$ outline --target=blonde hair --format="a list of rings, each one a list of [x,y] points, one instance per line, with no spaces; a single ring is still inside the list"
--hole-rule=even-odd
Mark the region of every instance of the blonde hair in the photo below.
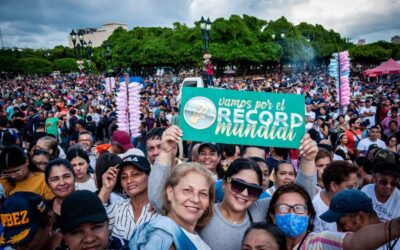
[[[184,162],[175,167],[172,171],[170,176],[167,181],[164,191],[163,211],[165,215],[168,215],[171,210],[171,204],[168,200],[167,193],[167,188],[169,187],[173,188],[177,186],[182,178],[193,172],[197,173],[206,178],[209,182],[209,192],[208,190],[209,198],[209,203],[207,208],[204,213],[197,222],[196,228],[200,229],[207,225],[213,216],[213,209],[215,193],[214,186],[214,182],[213,174],[207,169],[200,164],[195,162]]]

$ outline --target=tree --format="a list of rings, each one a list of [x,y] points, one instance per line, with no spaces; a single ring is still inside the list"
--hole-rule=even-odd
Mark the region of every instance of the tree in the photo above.
[[[23,73],[26,74],[35,74],[46,75],[50,74],[52,70],[51,63],[51,62],[45,59],[37,58],[23,58],[17,61],[17,72]]]
[[[52,63],[52,67],[54,71],[59,71],[62,73],[68,73],[76,71],[79,71],[77,63],[77,60],[74,58],[63,58],[61,59],[57,59]]]

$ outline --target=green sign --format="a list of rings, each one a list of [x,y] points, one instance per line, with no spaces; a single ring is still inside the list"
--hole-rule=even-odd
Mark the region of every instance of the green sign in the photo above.
[[[260,92],[238,91],[204,88],[184,87],[182,91],[182,96],[180,120],[180,127],[183,131],[183,140],[189,140],[232,144],[266,146],[292,148],[299,148],[300,141],[305,132],[305,99],[303,95],[270,93]]]

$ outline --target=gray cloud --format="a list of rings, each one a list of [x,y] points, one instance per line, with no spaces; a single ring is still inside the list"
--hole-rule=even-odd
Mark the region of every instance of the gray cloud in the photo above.
[[[68,34],[73,29],[90,27],[99,28],[103,23],[114,22],[126,22],[130,29],[136,26],[170,26],[177,21],[192,26],[194,22],[199,20],[202,15],[214,19],[221,17],[227,18],[233,14],[240,15],[244,14],[251,15],[267,20],[275,20],[283,15],[290,21],[296,24],[301,22],[318,23],[329,29],[333,29],[346,37],[350,37],[354,40],[365,37],[369,43],[378,40],[389,40],[391,36],[399,34],[400,26],[398,15],[400,11],[400,0],[342,0],[191,0],[171,0],[167,1],[157,0],[85,0],[0,0],[0,26],[3,36],[4,46],[9,47],[51,48],[57,45],[67,45]]]

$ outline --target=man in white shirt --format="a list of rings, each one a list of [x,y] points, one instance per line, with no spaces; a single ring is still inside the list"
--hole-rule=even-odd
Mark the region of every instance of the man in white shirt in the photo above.
[[[357,147],[357,151],[359,156],[363,155],[366,156],[370,146],[374,144],[378,146],[378,147],[382,149],[386,149],[386,145],[384,141],[383,141],[378,138],[379,134],[379,128],[376,126],[372,126],[369,130],[369,134],[367,138],[362,139],[358,144]]]
[[[375,106],[371,106],[372,104],[371,100],[367,100],[366,102],[365,100],[365,106],[363,106],[361,105],[359,112],[363,122],[364,122],[367,124],[367,128],[370,128],[375,125],[375,120],[376,108]],[[362,100],[361,99],[360,104],[364,101]]]
[[[336,223],[330,223],[320,218],[319,216],[326,212],[329,208],[332,199],[335,194],[343,190],[348,189],[358,189],[358,179],[357,174],[359,170],[356,166],[346,161],[332,161],[325,169],[322,175],[322,179],[324,187],[325,188],[315,195],[312,201],[314,208],[316,212],[316,216],[314,220],[314,232],[321,232],[326,230],[331,231],[337,231],[337,227]]]
[[[393,162],[383,161],[375,165],[373,169],[375,183],[364,186],[361,190],[365,193],[372,199],[374,208],[380,220],[385,222],[400,216],[400,206],[397,205],[400,199],[400,192],[397,188],[399,184],[400,168],[397,164]]]

